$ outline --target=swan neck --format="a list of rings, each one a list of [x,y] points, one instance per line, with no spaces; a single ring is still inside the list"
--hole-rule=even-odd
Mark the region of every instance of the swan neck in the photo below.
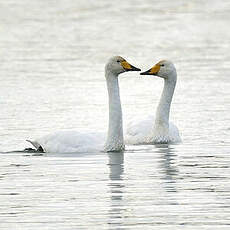
[[[168,129],[169,124],[169,120],[170,108],[174,91],[176,84],[176,75],[175,78],[173,80],[165,79],[164,80],[164,87],[161,96],[160,101],[158,105],[156,115],[155,126],[167,128]]]
[[[118,78],[118,75],[115,74],[108,71],[105,72],[106,76],[107,88],[108,92],[109,102],[109,125],[108,129],[107,140],[105,146],[105,151],[109,152],[112,151],[122,151],[124,148],[123,130],[122,117],[122,111],[120,97]]]

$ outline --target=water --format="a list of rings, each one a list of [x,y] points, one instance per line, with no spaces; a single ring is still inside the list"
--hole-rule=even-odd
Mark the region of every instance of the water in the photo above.
[[[230,108],[229,88],[230,62],[229,1],[150,1],[146,0],[140,1],[65,1],[9,0],[0,3],[1,38],[0,39],[1,60],[0,71],[0,101],[1,105],[0,122],[0,229],[149,229],[230,229],[230,160],[229,156]],[[105,153],[36,155],[20,152],[5,153],[8,151],[21,150],[29,146],[24,140],[35,138],[57,130],[107,130],[108,107],[104,76],[104,64],[111,55],[121,55],[134,65],[146,70],[161,59],[171,59],[178,69],[178,82],[173,102],[170,119],[176,123],[182,135],[183,143],[178,145],[144,146],[127,146],[127,151],[119,154],[109,154]],[[120,78],[120,87],[125,125],[130,119],[141,119],[155,112],[163,84],[162,80],[148,77],[140,77],[135,73],[125,73]]]

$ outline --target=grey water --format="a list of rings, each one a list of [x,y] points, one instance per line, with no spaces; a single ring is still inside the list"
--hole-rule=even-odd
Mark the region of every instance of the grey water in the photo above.
[[[143,0],[112,1],[26,0],[9,0],[0,2],[0,159],[0,229],[169,229],[230,229],[230,96],[229,92],[230,86],[230,2],[226,0],[157,1]],[[108,58],[114,55],[120,55],[139,68],[146,70],[162,59],[168,59],[174,61],[178,74],[178,81],[169,118],[179,127],[183,142],[177,145],[169,145],[127,146],[124,153],[37,154],[13,151],[30,147],[25,139],[33,139],[58,130],[79,130],[106,131],[108,119],[107,91],[104,76],[104,65]],[[123,112],[124,126],[131,120],[143,119],[149,115],[154,115],[163,85],[162,79],[146,76],[140,76],[136,73],[125,73],[119,78]]]

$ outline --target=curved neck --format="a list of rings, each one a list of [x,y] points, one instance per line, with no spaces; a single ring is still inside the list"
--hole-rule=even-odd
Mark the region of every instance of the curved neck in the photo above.
[[[120,98],[118,79],[118,76],[113,73],[106,71],[105,73],[106,77],[107,87],[109,99],[109,125],[108,129],[107,140],[105,146],[105,151],[109,152],[114,151],[120,151],[124,150],[123,128],[122,119],[122,112]]]
[[[155,130],[158,129],[163,128],[165,131],[165,128],[168,132],[169,122],[169,120],[170,108],[173,95],[176,84],[176,71],[175,74],[174,72],[175,76],[174,80],[164,79],[164,86],[163,91],[161,95],[160,101],[157,108],[155,123]]]

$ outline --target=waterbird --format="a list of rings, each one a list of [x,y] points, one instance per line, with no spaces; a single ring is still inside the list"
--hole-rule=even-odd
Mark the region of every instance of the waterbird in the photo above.
[[[161,144],[176,143],[181,142],[181,138],[177,126],[170,122],[169,121],[170,109],[173,96],[177,80],[177,73],[176,69],[174,65],[171,61],[167,60],[162,60],[156,64],[151,68],[145,72],[141,72],[140,75],[145,75],[156,76],[164,79],[164,86],[159,103],[157,109],[155,117],[148,118],[139,122],[130,122],[127,129],[126,133],[125,138],[127,144]]]
[[[103,133],[95,132],[90,132],[68,131],[59,131],[42,137],[35,140],[26,140],[30,143],[35,147],[36,151],[43,152],[63,153],[70,152],[85,152],[100,151],[102,150],[106,152],[119,152],[124,150],[125,146],[123,134],[122,111],[120,97],[119,87],[118,76],[122,73],[130,71],[141,71],[140,69],[128,63],[125,59],[120,56],[115,56],[110,58],[105,66],[105,77],[107,85],[108,94],[109,102],[109,122],[107,136]]]

